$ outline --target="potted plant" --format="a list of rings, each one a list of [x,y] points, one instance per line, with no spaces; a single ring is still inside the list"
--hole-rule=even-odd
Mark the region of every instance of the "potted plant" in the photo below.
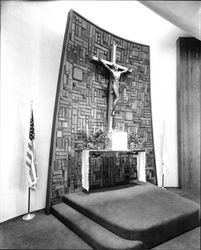
[[[144,141],[144,137],[139,135],[138,133],[132,132],[128,134],[128,148],[131,150],[137,149],[141,149],[143,146]]]
[[[98,150],[105,149],[105,147],[109,141],[109,138],[105,132],[104,132],[100,129],[96,130],[93,134],[92,132],[88,137],[87,136],[85,141],[84,144],[84,148],[87,149]]]

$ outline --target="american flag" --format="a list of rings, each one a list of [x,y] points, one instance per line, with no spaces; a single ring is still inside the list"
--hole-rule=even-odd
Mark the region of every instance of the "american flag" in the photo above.
[[[34,124],[33,109],[31,109],[30,127],[29,134],[29,138],[27,151],[26,156],[26,165],[28,166],[29,172],[29,186],[32,190],[36,190],[37,178],[37,170],[36,159],[35,142],[35,133]]]

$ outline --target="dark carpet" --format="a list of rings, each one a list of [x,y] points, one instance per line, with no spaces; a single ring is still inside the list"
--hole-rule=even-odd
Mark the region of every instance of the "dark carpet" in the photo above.
[[[101,250],[112,249],[126,250],[137,249],[143,249],[144,247],[141,241],[135,240],[135,241],[124,239],[115,234],[108,230],[104,227],[83,215],[76,210],[71,207],[63,203],[61,204],[55,205],[53,211],[54,215],[58,218],[84,240],[88,243],[95,249],[103,249]]]
[[[200,227],[198,227],[194,229],[179,236],[160,245],[155,247],[156,248],[151,248],[154,250],[200,250]]]
[[[166,188],[167,190],[179,195],[183,197],[193,201],[199,205],[200,207],[200,192],[198,192],[198,190],[183,189],[172,187],[168,187],[170,188]]]
[[[44,214],[44,211],[40,211],[36,213],[35,218],[29,221],[24,221],[19,217],[13,219],[0,224],[0,249],[93,249],[88,245],[62,223],[51,214],[48,216]]]
[[[93,192],[88,194],[81,192],[74,193],[64,196],[64,203],[53,206],[52,212],[56,216],[72,230],[82,238],[90,245],[96,249],[102,248],[107,249],[117,249],[116,241],[120,247],[124,245],[124,249],[130,249],[151,248],[174,237],[194,228],[199,225],[199,213],[200,207],[195,203],[169,191],[148,183],[140,183],[137,185],[131,185],[122,187],[118,189],[119,187],[108,189],[104,192],[102,190]],[[104,238],[104,244],[99,240]],[[114,235],[119,237],[117,241]],[[129,240],[126,243],[125,239]]]
[[[35,212],[36,216],[34,219],[28,222],[21,219],[21,217],[14,218],[11,220],[4,222],[0,224],[0,249],[69,249],[93,249],[88,245],[74,233],[70,230],[54,216],[50,214],[49,216],[45,215],[43,211],[39,211]],[[152,249],[163,250],[196,250],[200,249],[200,227],[196,228],[176,237],[157,246]],[[191,199],[199,204],[200,204],[200,193],[196,193],[191,190],[183,190],[176,188],[167,188],[172,192],[179,194],[181,196]]]

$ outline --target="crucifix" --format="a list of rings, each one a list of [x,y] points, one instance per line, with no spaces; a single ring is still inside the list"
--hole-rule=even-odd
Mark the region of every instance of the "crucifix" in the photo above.
[[[122,75],[123,74],[132,72],[132,70],[123,66],[116,64],[116,48],[117,46],[114,40],[113,44],[112,53],[112,60],[111,62],[103,59],[99,59],[96,57],[94,55],[92,59],[95,61],[101,62],[104,67],[110,72],[110,79],[108,89],[108,94],[109,92],[108,98],[107,117],[107,121],[108,129],[107,127],[108,132],[112,131],[114,114],[115,114],[115,109],[117,104],[119,100],[119,82]]]

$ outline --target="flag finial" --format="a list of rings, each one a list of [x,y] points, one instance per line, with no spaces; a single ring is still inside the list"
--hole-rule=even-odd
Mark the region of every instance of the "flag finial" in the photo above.
[[[33,104],[33,100],[30,101],[31,108],[32,110]]]

